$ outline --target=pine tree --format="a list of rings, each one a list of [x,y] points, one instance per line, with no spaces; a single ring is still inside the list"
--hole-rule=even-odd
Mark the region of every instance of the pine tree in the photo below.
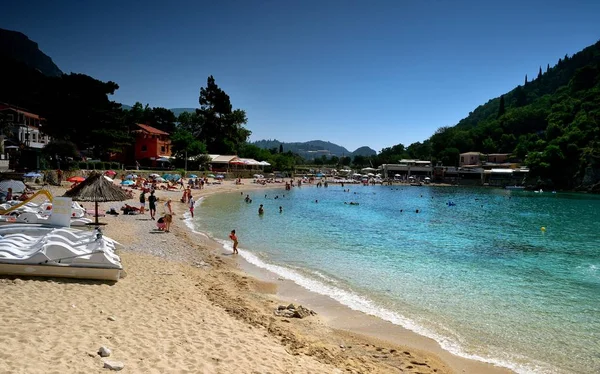
[[[526,73],[525,80],[525,85],[529,84],[528,83],[528,77]]]
[[[283,153],[283,144],[280,144],[279,149],[279,153]]]
[[[540,66],[538,74],[537,79],[540,79],[542,76],[542,70],[541,66]]]
[[[546,73],[549,72],[550,67],[548,62],[547,67]]]
[[[499,109],[498,113],[498,117],[501,117],[505,112],[505,102],[504,97],[502,94],[500,97]]]

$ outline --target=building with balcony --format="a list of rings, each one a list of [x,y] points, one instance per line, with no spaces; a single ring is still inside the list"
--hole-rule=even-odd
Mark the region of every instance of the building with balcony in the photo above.
[[[29,112],[21,108],[5,104],[0,104],[0,111],[1,119],[5,125],[4,135],[5,137],[5,144],[9,146],[20,147],[24,147],[40,149],[46,146],[51,140],[49,136],[45,134],[42,130],[45,120],[37,114]]]
[[[141,164],[155,166],[160,162],[168,162],[171,158],[172,148],[168,133],[145,124],[137,124],[135,130],[133,131],[135,135],[134,154],[135,161],[139,162]]]

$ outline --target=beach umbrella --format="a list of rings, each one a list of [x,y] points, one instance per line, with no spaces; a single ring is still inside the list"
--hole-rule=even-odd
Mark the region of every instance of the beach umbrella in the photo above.
[[[165,179],[161,177],[157,177],[156,179],[155,177],[155,181],[161,183],[166,182],[166,180]]]
[[[179,174],[174,174],[173,176],[172,174],[172,179],[176,181],[182,178],[181,177]]]
[[[133,174],[128,174],[130,175],[126,175],[125,178],[125,179],[129,180],[137,178],[137,176]]]
[[[214,178],[219,179],[224,179],[224,176],[222,175],[218,175]]]
[[[428,177],[425,177],[424,180],[429,180],[432,178]]]
[[[25,184],[21,181],[13,180],[5,180],[0,182],[0,191],[6,191],[10,188],[12,189],[13,193],[20,192],[24,191],[26,188]]]
[[[86,178],[79,176],[74,176],[76,177],[71,177],[66,180],[69,182],[80,183],[84,181],[85,181]]]
[[[113,176],[117,174],[114,170],[109,170],[104,173],[109,176]]]
[[[400,174],[396,174],[393,176],[397,177],[400,177]]]
[[[213,174],[209,174],[206,176],[213,178],[216,176]]]
[[[106,175],[104,175],[104,178],[109,181],[112,182],[114,182],[114,180]]]
[[[170,180],[172,179],[172,175],[170,174],[163,174],[162,177],[163,178],[166,180]]]
[[[121,182],[121,185],[128,186],[133,185],[136,183],[131,180],[126,180]]]
[[[159,178],[160,176],[159,174],[153,173],[154,174],[150,174],[149,177],[154,178]]]
[[[72,198],[75,201],[80,201],[95,202],[95,224],[98,225],[98,202],[119,201],[123,201],[129,198],[125,192],[115,185],[104,178],[102,174],[98,173],[92,173],[87,179],[66,192],[63,196]]]
[[[198,176],[194,174],[190,174],[188,177],[193,179],[198,178]]]

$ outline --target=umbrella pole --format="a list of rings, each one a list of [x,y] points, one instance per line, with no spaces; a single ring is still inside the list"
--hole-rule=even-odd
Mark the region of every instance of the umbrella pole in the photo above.
[[[95,201],[95,223],[97,226],[99,222],[98,217],[98,203],[99,202]]]

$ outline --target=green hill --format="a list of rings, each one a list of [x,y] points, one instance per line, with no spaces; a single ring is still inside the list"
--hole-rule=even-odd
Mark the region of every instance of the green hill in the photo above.
[[[478,107],[454,127],[440,128],[429,140],[408,147],[430,154],[434,159],[443,161],[447,165],[457,164],[459,152],[480,151],[486,153],[510,153],[530,167],[532,176],[538,185],[569,189],[600,190],[600,41],[574,55],[561,58],[555,66],[540,68],[538,76],[532,79],[525,78],[525,82],[511,91]]]

